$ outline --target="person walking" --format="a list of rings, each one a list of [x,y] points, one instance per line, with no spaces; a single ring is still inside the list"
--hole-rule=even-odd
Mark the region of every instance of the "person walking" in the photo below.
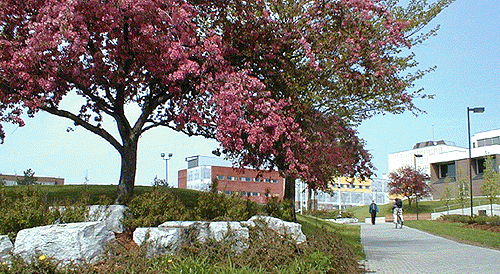
[[[373,199],[372,202],[369,207],[369,212],[371,215],[371,219],[372,225],[375,225],[376,215],[379,210],[377,205]]]
[[[394,222],[396,229],[398,225],[398,216],[400,219],[400,228],[402,228],[403,224],[404,221],[402,211],[403,213],[403,203],[401,199],[397,198],[396,199],[394,203],[392,208],[393,214]]]

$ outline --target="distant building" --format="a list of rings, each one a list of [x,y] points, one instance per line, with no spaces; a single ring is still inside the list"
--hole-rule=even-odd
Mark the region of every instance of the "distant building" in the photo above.
[[[32,178],[36,179],[37,183],[41,185],[64,185],[64,178],[45,177],[35,176]],[[17,185],[17,181],[21,181],[25,178],[24,177],[23,175],[8,175],[0,174],[0,181],[1,181],[7,186],[12,186]]]
[[[188,168],[183,170],[178,170],[178,184],[179,188],[192,189],[203,191],[208,191],[214,179],[218,180],[217,191],[223,193],[230,194],[238,194],[253,201],[264,204],[269,196],[274,196],[282,199],[284,195],[284,178],[280,176],[279,171],[270,171],[242,168],[232,168],[231,163],[220,158],[196,155],[198,156],[187,157]]]
[[[448,175],[454,185],[459,180],[465,180],[469,186],[469,170],[471,170],[473,196],[482,195],[480,191],[480,187],[484,180],[483,178],[485,157],[492,156],[494,160],[494,167],[498,172],[500,160],[500,129],[475,134],[471,139],[472,146],[471,153],[471,161],[469,169],[469,153],[468,149],[457,151],[451,151],[433,156],[429,158],[430,169],[430,173],[434,199],[439,199],[444,188],[444,180]]]
[[[353,206],[368,205],[373,199],[378,204],[384,204],[389,203],[389,200],[387,186],[387,180],[375,178],[362,180],[358,178],[340,177],[330,184],[329,191],[313,191],[311,194],[312,205],[316,208],[321,210],[342,209]],[[299,180],[296,180],[296,196],[295,198],[298,210],[307,210],[309,197],[307,187],[308,186]]]
[[[449,152],[466,152],[467,150],[463,148],[455,146],[453,142],[440,140],[442,141],[431,141],[421,142],[414,145],[413,149],[405,151],[392,153],[388,155],[388,172],[390,173],[402,167],[410,167],[418,169],[416,170],[421,170],[430,176],[431,171],[430,170],[429,160],[431,156]]]

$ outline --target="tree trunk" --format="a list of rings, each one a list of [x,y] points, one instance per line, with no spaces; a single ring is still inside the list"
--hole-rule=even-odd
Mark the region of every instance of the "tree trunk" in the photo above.
[[[285,179],[284,200],[288,202],[291,208],[290,209],[290,217],[293,222],[296,222],[295,205],[295,178],[291,176],[286,176]]]
[[[308,193],[308,198],[307,207],[308,211],[311,211],[315,209],[314,207],[313,209],[312,193],[312,189],[310,188],[307,189]]]
[[[118,188],[118,195],[115,201],[115,204],[120,204],[125,205],[132,197],[134,188],[136,172],[137,162],[137,141],[132,141],[127,144],[123,146],[122,150],[120,151],[121,159],[121,170],[119,183]]]

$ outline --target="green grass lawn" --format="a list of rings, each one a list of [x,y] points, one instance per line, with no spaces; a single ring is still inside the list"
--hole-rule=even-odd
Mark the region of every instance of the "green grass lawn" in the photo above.
[[[307,235],[314,229],[317,227],[322,227],[334,232],[341,237],[344,242],[351,247],[357,260],[361,260],[365,259],[365,255],[361,244],[360,235],[360,226],[356,225],[351,225],[339,224],[331,222],[318,218],[310,216],[301,215],[297,215],[297,220],[302,224],[302,228],[303,232]]]
[[[443,222],[427,220],[420,220],[418,221],[405,221],[405,225],[436,235],[451,239],[460,242],[493,248],[500,249],[500,233],[470,228],[465,227],[463,223],[459,223]]]

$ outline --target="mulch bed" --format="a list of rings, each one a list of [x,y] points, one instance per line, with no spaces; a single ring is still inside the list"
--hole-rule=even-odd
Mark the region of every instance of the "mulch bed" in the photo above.
[[[481,224],[473,223],[475,224],[465,224],[464,227],[469,228],[477,229],[494,232],[500,233],[500,226],[495,225]]]

